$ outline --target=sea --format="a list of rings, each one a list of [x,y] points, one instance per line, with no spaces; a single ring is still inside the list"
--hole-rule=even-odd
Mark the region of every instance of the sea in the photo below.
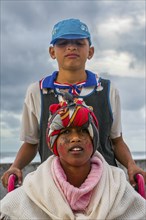
[[[14,160],[16,156],[17,152],[1,152],[0,155],[0,164],[7,163],[13,163]],[[144,152],[140,151],[134,151],[136,152],[132,152],[133,159],[136,160],[146,160],[146,150],[145,152],[143,151]],[[37,154],[35,158],[34,158],[32,162],[40,162],[40,158],[38,154]]]
[[[0,164],[9,163],[13,163],[15,159],[17,152],[1,152],[0,155]],[[37,154],[35,158],[34,158],[32,162],[40,162],[40,158],[38,154]]]

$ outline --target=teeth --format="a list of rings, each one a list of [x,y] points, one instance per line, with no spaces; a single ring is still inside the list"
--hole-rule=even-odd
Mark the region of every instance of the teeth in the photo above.
[[[73,148],[72,150],[76,151],[80,151],[82,149],[80,148]]]

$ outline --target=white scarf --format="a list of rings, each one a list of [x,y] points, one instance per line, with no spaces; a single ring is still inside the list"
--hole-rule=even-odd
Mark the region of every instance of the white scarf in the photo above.
[[[141,220],[146,218],[146,205],[145,201],[130,185],[126,180],[125,174],[121,169],[114,167],[108,165],[100,154],[97,152],[94,154],[103,161],[103,174],[92,195],[90,203],[85,212],[77,213],[73,213],[63,193],[56,185],[54,181],[53,173],[51,173],[51,166],[54,156],[51,156],[48,160],[41,164],[35,172],[31,173],[25,178],[23,186],[17,189],[10,193],[2,200],[1,207],[2,216],[7,215],[11,217],[11,219],[40,220],[40,219],[47,220],[51,219],[56,220],[90,220],[88,219],[109,220],[117,219],[119,220],[123,219],[128,220]]]

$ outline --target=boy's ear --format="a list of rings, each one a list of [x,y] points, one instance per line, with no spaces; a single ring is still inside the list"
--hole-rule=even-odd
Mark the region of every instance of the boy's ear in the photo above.
[[[89,60],[93,57],[94,53],[94,47],[90,47],[89,49],[89,53],[88,58]]]
[[[52,59],[56,59],[54,47],[52,46],[50,46],[49,49],[49,53]]]

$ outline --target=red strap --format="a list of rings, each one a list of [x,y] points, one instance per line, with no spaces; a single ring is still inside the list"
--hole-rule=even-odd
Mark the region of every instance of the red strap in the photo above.
[[[7,191],[9,192],[13,191],[15,188],[16,175],[12,174],[9,176],[8,183]]]
[[[141,174],[136,174],[136,180],[138,188],[137,190],[140,195],[145,199],[146,199],[145,185],[144,178]]]

